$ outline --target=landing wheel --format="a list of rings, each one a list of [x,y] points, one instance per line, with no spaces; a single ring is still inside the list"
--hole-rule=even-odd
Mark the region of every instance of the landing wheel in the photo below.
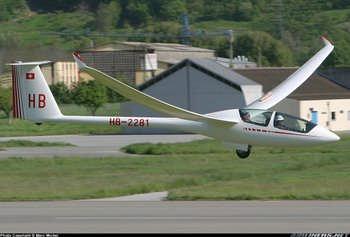
[[[236,153],[239,158],[242,159],[248,158],[251,152],[251,145],[249,145],[248,148],[248,150],[244,151],[246,150],[242,150],[236,149]]]

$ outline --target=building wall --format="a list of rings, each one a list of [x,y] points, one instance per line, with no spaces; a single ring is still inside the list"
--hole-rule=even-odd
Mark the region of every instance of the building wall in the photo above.
[[[63,82],[68,88],[72,88],[75,83],[78,83],[79,79],[79,73],[77,65],[75,62],[55,62],[53,66],[54,76],[52,82],[52,83],[56,83]]]
[[[178,70],[144,90],[145,93],[179,107],[203,114],[222,110],[243,107],[245,103],[244,97],[241,91],[230,86],[192,67],[188,66]],[[121,116],[161,116],[165,117],[169,115],[159,113],[151,110],[145,107],[132,102],[128,102],[121,105]],[[146,129],[128,128],[123,130],[124,133],[136,133],[140,134],[145,133],[170,133],[173,131],[168,131],[152,129]]]
[[[51,64],[45,64],[40,66],[40,68],[46,80],[49,85],[53,84],[53,63],[49,63]]]
[[[113,50],[111,51],[89,51],[81,52],[80,54],[86,64],[95,68],[113,77],[122,77],[130,84],[135,85],[135,80],[136,72],[144,71],[145,50]]]
[[[42,64],[41,69],[46,80],[49,85],[55,84],[61,82],[63,82],[68,88],[72,88],[73,85],[79,81],[79,73],[77,65],[75,62],[64,62],[60,61],[62,62],[56,62],[48,64],[43,65]]]
[[[263,93],[262,86],[263,85],[243,85],[241,88],[243,92],[244,98],[246,105],[248,105],[261,97]]]
[[[350,99],[335,99],[331,100],[318,100],[300,101],[300,113],[301,117],[311,121],[311,111],[317,111],[318,117],[318,124],[327,127],[332,130],[339,131],[350,130]],[[332,119],[332,112],[334,113],[336,119]]]
[[[215,58],[214,51],[185,51],[177,50],[179,51],[168,50],[170,51],[164,50],[155,50],[158,56],[158,60],[161,61],[166,61],[170,59],[171,59],[174,63],[179,62],[187,58],[210,58],[214,59]]]
[[[166,102],[171,103],[182,108],[188,109],[187,90],[187,76],[186,72],[187,72],[186,68],[183,68],[168,76],[168,77],[145,89],[143,92],[152,96],[160,99]],[[158,113],[143,106],[135,103],[128,103],[128,107],[123,105],[121,111],[124,115],[128,115],[126,112],[130,113],[129,115],[138,116],[166,116],[168,115]]]
[[[155,72],[149,71],[136,71],[135,76],[135,85],[138,86],[139,86],[152,78],[155,74]]]
[[[196,112],[201,113],[209,113],[222,110],[235,108],[239,108],[245,106],[245,102],[243,94],[240,90],[234,88],[220,81],[213,78],[197,69],[191,67],[189,71],[189,86],[190,90],[188,95],[190,104],[189,105],[189,109]]]

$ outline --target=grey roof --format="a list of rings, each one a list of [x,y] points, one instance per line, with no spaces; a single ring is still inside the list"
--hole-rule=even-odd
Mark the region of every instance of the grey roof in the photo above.
[[[334,99],[346,99],[350,98],[350,90],[343,87],[324,77],[317,72],[314,72],[306,82],[287,97],[292,99],[301,100],[311,100]],[[266,68],[244,69],[237,69],[236,72],[252,79],[263,85],[264,91],[266,92],[276,87],[298,69],[297,67],[291,68],[285,68]]]
[[[238,85],[256,85],[258,84],[254,81],[237,73],[231,69],[224,66],[211,59],[201,59],[195,58],[197,59],[188,59],[195,63],[205,68],[209,68],[210,70],[211,71],[234,83]]]
[[[350,89],[350,68],[348,67],[343,67],[339,68],[331,68],[324,70],[318,73],[337,84],[344,87],[348,89]]]
[[[137,42],[116,42],[114,43],[108,44],[94,48],[90,48],[86,50],[91,51],[91,50],[96,51],[108,51],[123,50],[127,49],[134,50],[143,50],[146,48],[153,49],[157,51],[163,51],[184,52],[203,52],[214,53],[214,50],[196,47],[189,46],[181,44],[171,43],[159,43]]]
[[[216,62],[212,59],[206,59],[190,58],[182,61],[174,65],[167,70],[154,77],[140,86],[138,89],[143,90],[159,81],[163,79],[174,72],[188,65],[189,65],[205,73],[210,75],[214,78],[223,82],[235,88],[240,90],[240,87],[246,85],[261,85],[247,78],[248,77],[243,76],[224,66]]]

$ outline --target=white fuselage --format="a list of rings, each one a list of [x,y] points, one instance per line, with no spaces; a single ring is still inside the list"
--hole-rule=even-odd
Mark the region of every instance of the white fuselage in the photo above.
[[[274,112],[270,121],[267,126],[261,126],[244,122],[239,116],[238,109],[221,111],[209,115],[228,120],[233,118],[238,122],[234,125],[218,125],[214,123],[200,122],[187,120],[176,118],[150,117],[125,117],[113,116],[109,117],[95,116],[65,116],[51,120],[55,122],[68,122],[105,124],[113,128],[125,127],[126,128],[134,128],[136,127],[140,129],[153,128],[169,129],[200,134],[215,138],[226,143],[239,144],[244,144],[265,146],[306,146],[320,144],[327,142],[335,141],[339,140],[339,137],[327,129],[317,125],[309,133],[303,133],[285,130],[274,127],[273,122],[273,118],[276,112]]]

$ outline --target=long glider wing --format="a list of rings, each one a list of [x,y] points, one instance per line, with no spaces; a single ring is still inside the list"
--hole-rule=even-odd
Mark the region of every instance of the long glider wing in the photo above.
[[[125,97],[135,102],[143,105],[156,111],[160,112],[176,117],[188,120],[220,124],[224,126],[231,126],[237,122],[233,120],[224,120],[210,116],[197,113],[183,109],[160,100],[144,93],[114,78],[98,70],[88,66],[82,61],[77,53],[74,53],[73,56],[75,60],[78,65],[80,71],[86,73],[108,87]]]
[[[307,80],[334,49],[334,45],[326,38],[322,36],[321,38],[324,42],[325,46],[296,71],[280,84],[257,100],[247,106],[247,108],[254,109],[268,109],[272,107],[281,101],[294,91]]]

